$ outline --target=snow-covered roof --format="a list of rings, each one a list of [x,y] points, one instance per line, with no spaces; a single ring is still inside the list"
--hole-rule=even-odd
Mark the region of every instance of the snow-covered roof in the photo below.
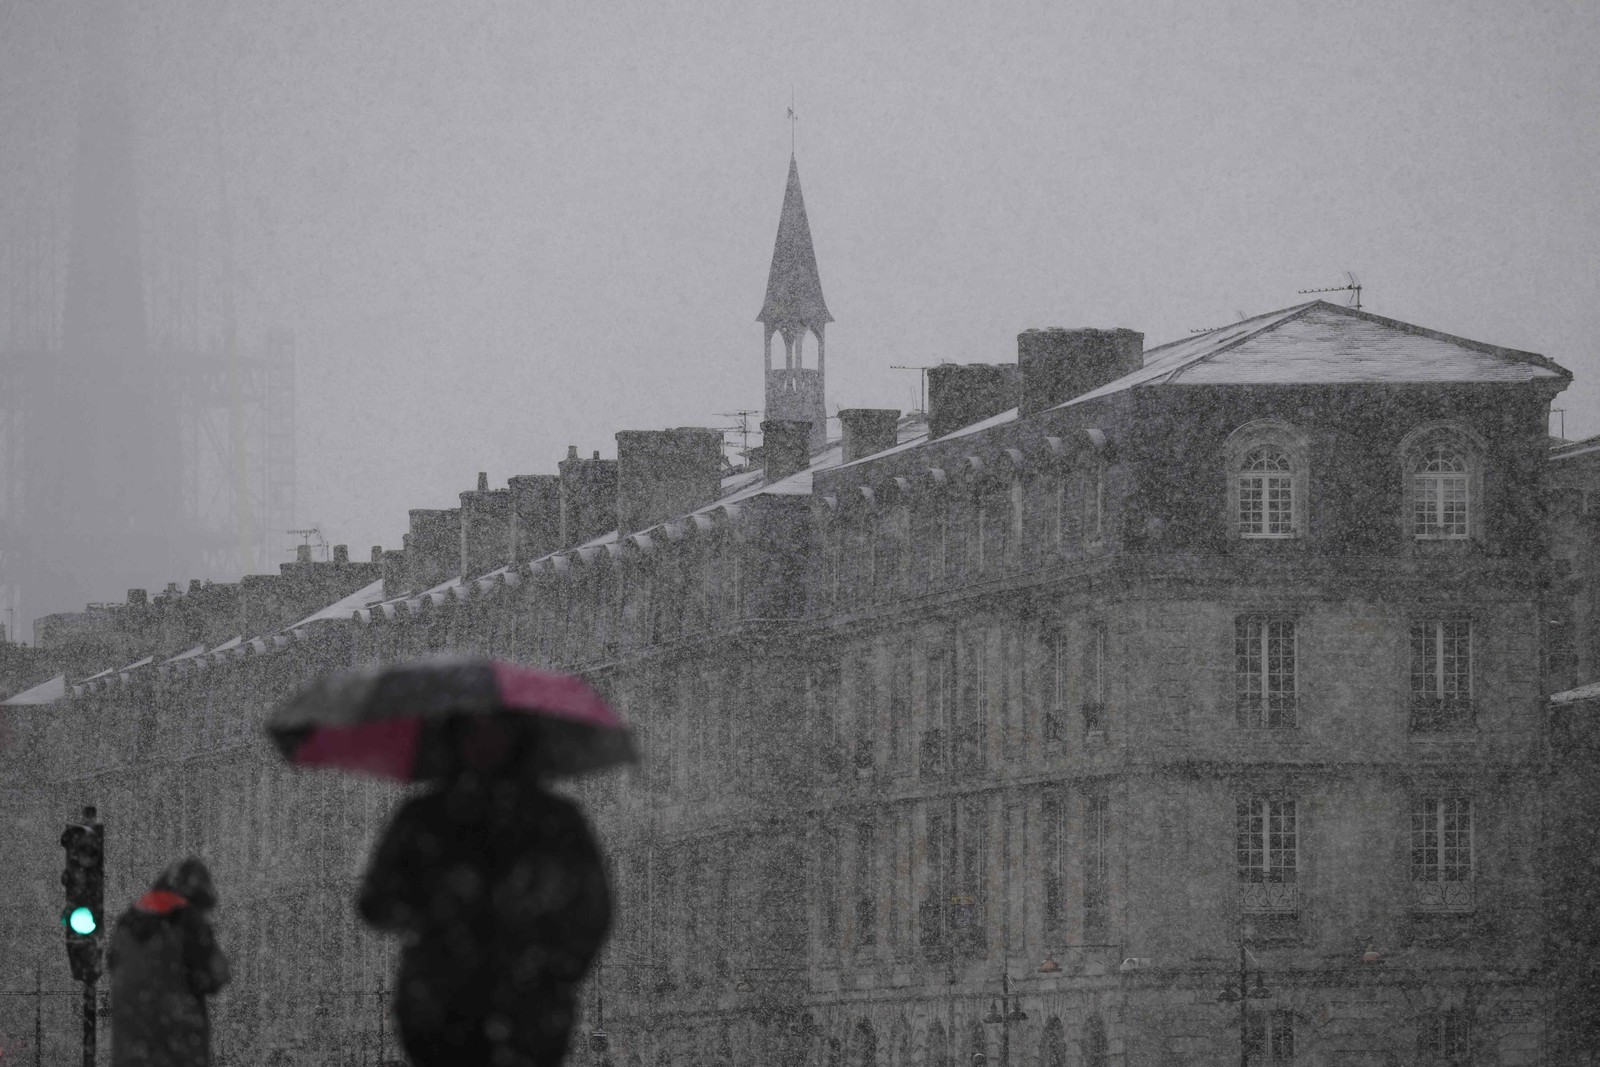
[[[1600,435],[1574,441],[1559,440],[1552,441],[1550,459],[1554,461],[1570,459],[1600,451]]]
[[[1473,341],[1319,300],[1246,320],[1146,351],[1142,368],[1060,405],[1070,406],[1145,385],[1294,384],[1375,384],[1556,381],[1571,377],[1568,372],[1539,355]]]
[[[1550,697],[1551,704],[1569,704],[1593,699],[1600,698],[1600,682],[1594,682],[1555,694]]]
[[[383,582],[381,578],[338,600],[287,628],[291,630],[324,620],[349,620],[354,612],[384,599],[383,590]]]
[[[53,703],[63,698],[66,692],[65,675],[58,675],[50,679],[32,687],[0,703],[0,706],[40,705]]]

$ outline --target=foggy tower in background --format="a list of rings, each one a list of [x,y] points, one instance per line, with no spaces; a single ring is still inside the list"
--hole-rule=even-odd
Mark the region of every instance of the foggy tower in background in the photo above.
[[[792,155],[764,304],[757,320],[764,324],[765,418],[812,422],[810,442],[814,450],[826,444],[826,417],[824,385],[826,324],[833,321],[824,300],[795,159]],[[782,338],[785,362],[778,369],[773,366],[773,339],[775,334]],[[813,360],[805,365],[806,333],[812,334]]]
[[[64,220],[47,204],[11,205],[11,232],[0,259],[8,301],[0,342],[0,619],[25,634],[30,619],[124,596],[130,586],[154,588],[189,578],[235,578],[248,571],[275,569],[278,542],[294,524],[293,339],[286,331],[273,331],[260,355],[240,356],[234,336],[226,194],[219,168],[216,248],[201,254],[197,206],[183,219],[152,219],[142,232],[134,102],[130,98],[124,19],[118,0],[92,0],[83,8],[83,43],[70,181],[57,177],[66,199]],[[193,231],[193,245],[184,250],[190,289],[153,284],[149,238],[158,228]],[[18,213],[47,236],[16,240]],[[219,291],[202,301],[203,283]]]

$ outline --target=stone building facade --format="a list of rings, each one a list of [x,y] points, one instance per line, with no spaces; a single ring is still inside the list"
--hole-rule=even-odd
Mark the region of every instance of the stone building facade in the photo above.
[[[53,834],[81,803],[98,803],[108,825],[112,900],[125,903],[173,855],[198,850],[216,869],[237,980],[216,1012],[223,1063],[359,1064],[395,1053],[381,991],[393,950],[361,930],[352,911],[354,879],[400,788],[284,769],[260,733],[272,704],[323,671],[453,649],[585,673],[632,721],[646,756],[638,767],[576,784],[611,854],[620,924],[585,995],[586,1026],[609,1036],[573,1054],[600,1067],[777,1063],[811,1067],[964,1067],[979,1061],[1070,1067],[1233,1062],[1244,1045],[1262,1062],[1306,1064],[1551,1063],[1560,1021],[1546,884],[1551,626],[1569,568],[1552,553],[1546,411],[1570,375],[1547,360],[1315,301],[1151,350],[1133,330],[1028,330],[1015,364],[947,366],[931,377],[928,420],[870,408],[841,411],[841,436],[816,449],[813,419],[772,415],[759,469],[726,471],[695,428],[619,434],[617,460],[580,460],[463,494],[461,509],[414,512],[405,549],[376,555],[377,575],[290,624],[194,651],[166,647],[118,672],[71,679],[60,702],[7,706],[6,806],[28,859],[2,874],[18,955],[57,967]],[[3,1026],[27,1030],[24,998],[10,998]]]

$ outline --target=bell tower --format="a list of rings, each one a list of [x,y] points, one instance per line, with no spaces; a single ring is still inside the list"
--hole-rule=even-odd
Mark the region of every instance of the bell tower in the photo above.
[[[825,325],[833,320],[825,305],[795,159],[792,155],[764,303],[757,320],[764,325],[765,418],[811,422],[810,445],[814,451],[825,446],[827,435],[824,382],[825,364]],[[773,336],[780,337],[783,347],[783,365],[773,367]],[[805,356],[808,346],[812,354],[809,362]]]

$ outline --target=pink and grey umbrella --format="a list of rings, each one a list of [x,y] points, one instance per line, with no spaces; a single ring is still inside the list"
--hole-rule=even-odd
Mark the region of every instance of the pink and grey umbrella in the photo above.
[[[338,672],[314,683],[275,709],[266,730],[290,764],[333,768],[404,781],[446,777],[462,766],[478,730],[482,736],[510,738],[520,772],[543,777],[575,776],[637,759],[630,729],[589,684],[579,677],[536,670],[500,660],[434,657],[372,669]]]

